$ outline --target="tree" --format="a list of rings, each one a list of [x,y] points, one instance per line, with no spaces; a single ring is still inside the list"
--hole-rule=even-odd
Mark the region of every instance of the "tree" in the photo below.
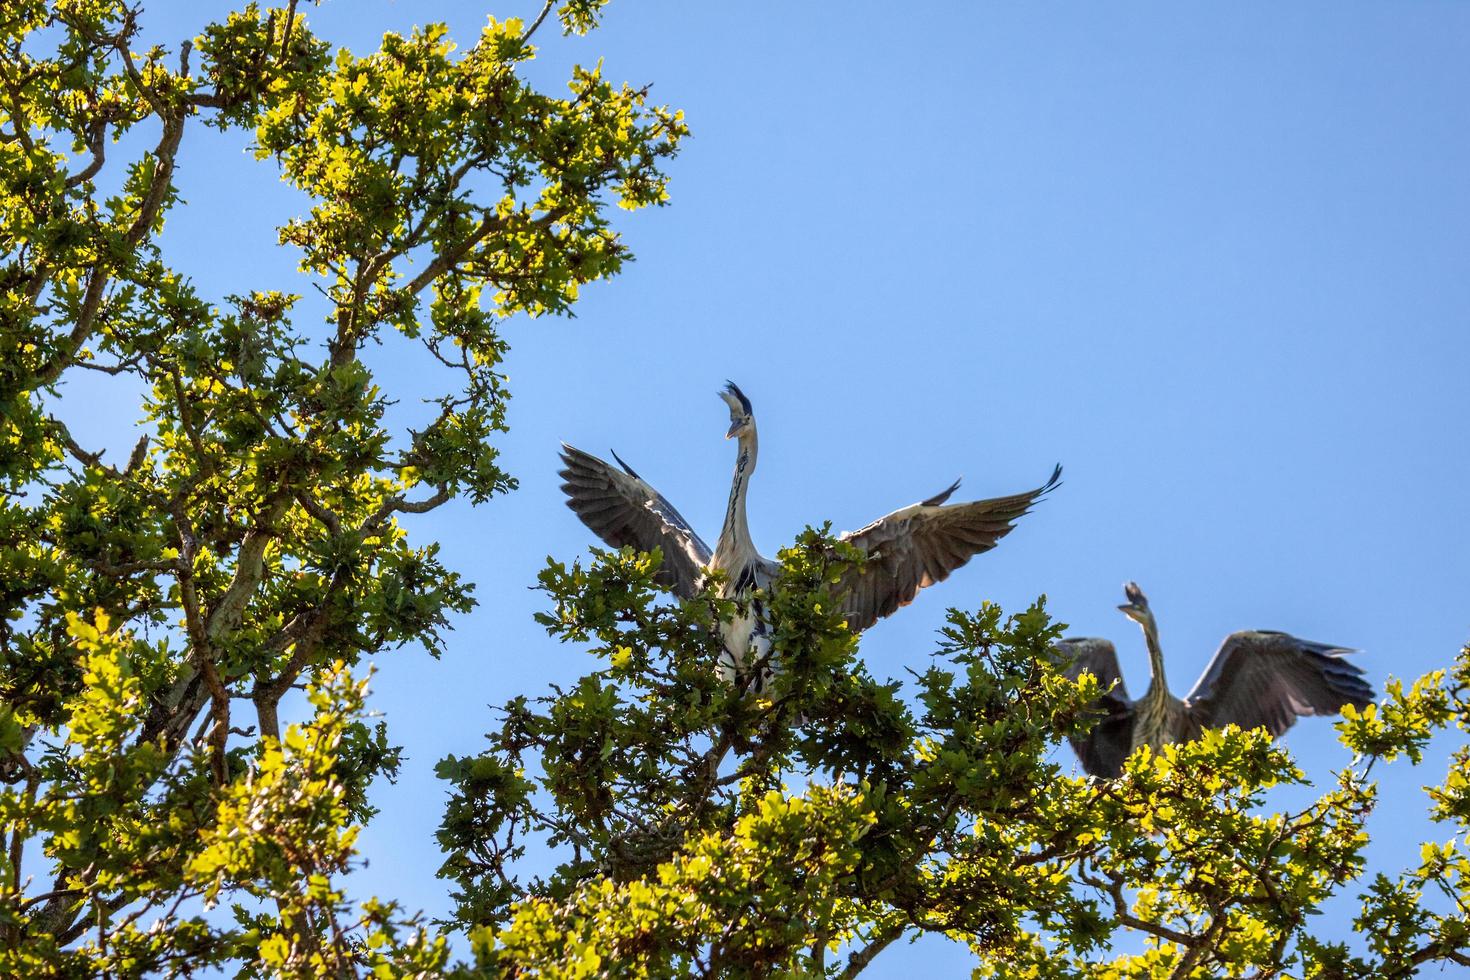
[[[479,504],[515,486],[497,464],[493,438],[504,429],[503,318],[568,311],[581,285],[615,275],[628,256],[607,211],[662,203],[665,163],[686,133],[680,114],[648,104],[645,90],[609,83],[597,69],[576,69],[566,98],[537,92],[517,72],[552,11],[566,33],[586,33],[606,0],[548,3],[534,23],[494,20],[459,54],[440,25],[384,37],[380,49],[359,58],[314,37],[296,3],[266,10],[254,3],[176,46],[140,48],[140,11],[121,0],[17,0],[0,8],[0,197],[3,201],[0,331],[0,584],[7,618],[0,636],[3,861],[0,873],[0,974],[140,975],[234,961],[250,970],[316,975],[366,967],[432,971],[445,961],[445,944],[387,903],[347,910],[335,881],[347,865],[371,780],[394,774],[398,750],[361,716],[361,658],[411,642],[438,651],[447,616],[473,606],[471,587],[438,561],[435,544],[412,541],[401,521],[461,496]],[[325,296],[325,331],[297,310],[299,295],[247,282],[221,305],[199,295],[159,245],[184,131],[202,126],[242,135],[312,207],[280,229],[281,243],[299,250],[301,275]],[[130,380],[141,394],[147,434],[125,461],[113,462],[71,437],[60,387],[88,370]],[[395,433],[383,421],[389,399],[358,356],[367,343],[423,344],[444,368],[432,418],[420,429]],[[282,701],[304,686],[311,693],[306,720],[282,730]],[[119,147],[149,146],[119,162]]]
[[[1288,755],[1258,733],[1228,730],[1131,762],[1119,781],[1070,779],[1048,757],[1057,740],[1090,724],[1096,681],[1067,682],[1051,659],[1057,626],[1041,604],[1009,618],[994,606],[954,615],[934,665],[903,684],[871,677],[829,591],[857,554],[815,529],[782,554],[784,571],[766,600],[779,657],[774,683],[759,695],[717,681],[718,621],[737,611],[712,590],[680,604],[654,590],[658,554],[601,553],[588,565],[550,564],[541,577],[551,636],[587,646],[599,665],[574,687],[512,701],[483,752],[443,761],[454,792],[440,832],[455,918],[435,924],[385,898],[354,907],[342,897],[371,782],[394,774],[399,750],[365,715],[363,658],[413,643],[438,652],[448,616],[473,607],[472,589],[409,532],[412,518],[459,496],[479,504],[513,488],[492,447],[505,425],[504,318],[569,312],[580,285],[615,275],[628,256],[607,212],[662,203],[666,163],[686,134],[681,115],[579,68],[566,98],[537,93],[518,73],[548,21],[576,34],[593,28],[605,0],[549,2],[531,24],[494,21],[460,54],[439,26],[391,36],[366,57],[331,52],[296,7],[247,7],[183,45],[141,49],[139,11],[115,0],[18,0],[0,7],[0,346],[0,589],[8,616],[0,633],[0,974],[18,976],[143,976],[232,968],[245,975],[857,975],[892,943],[927,930],[969,941],[983,976],[1409,976],[1426,963],[1470,963],[1469,867],[1458,839],[1470,821],[1470,751],[1461,750],[1429,798],[1451,839],[1426,846],[1405,873],[1368,882],[1353,950],[1313,932],[1312,910],[1360,878],[1374,766],[1419,755],[1434,732],[1470,723],[1470,654],[1340,726],[1357,760],[1312,807],[1281,815],[1263,810],[1273,787],[1303,779]],[[246,138],[312,206],[280,230],[327,315],[321,327],[298,295],[245,282],[221,304],[199,295],[159,243],[183,132],[196,124]],[[137,386],[147,435],[121,463],[72,437],[64,386],[97,371]],[[390,429],[385,407],[408,392],[382,390],[359,355],[370,344],[423,345],[444,369],[422,429]],[[518,864],[531,840],[557,857],[553,874],[528,880]],[[1114,957],[1106,944],[1124,928],[1150,937],[1144,954]],[[464,933],[473,962],[451,966],[450,940]],[[114,179],[119,152],[148,144]]]
[[[1374,767],[1406,755],[1417,763],[1433,732],[1470,723],[1470,652],[1406,690],[1394,681],[1382,704],[1347,713],[1339,727],[1356,760],[1314,804],[1294,813],[1264,810],[1273,787],[1306,781],[1289,756],[1262,731],[1214,730],[1190,744],[1134,753],[1117,781],[1069,777],[1047,755],[1060,738],[1094,723],[1088,707],[1101,691],[1091,674],[1074,684],[1060,673],[1051,648],[1060,631],[1040,603],[1010,618],[988,603],[975,615],[953,612],[934,666],[913,676],[910,692],[869,676],[829,591],[857,555],[825,533],[810,530],[781,557],[784,569],[767,598],[779,658],[776,679],[760,697],[716,681],[714,622],[735,612],[711,590],[694,603],[673,605],[653,592],[658,556],[600,552],[590,567],[551,565],[540,579],[554,609],[543,620],[553,637],[586,645],[601,665],[572,688],[508,704],[487,752],[440,766],[457,787],[439,837],[449,856],[440,874],[458,883],[456,918],[470,931],[480,969],[492,975],[855,976],[892,942],[926,931],[967,941],[977,958],[976,976],[1070,978],[1159,977],[1408,977],[1432,962],[1470,965],[1470,864],[1461,838],[1470,820],[1470,749],[1460,748],[1443,783],[1428,789],[1433,817],[1453,828],[1448,842],[1423,844],[1419,862],[1396,879],[1379,874],[1363,892],[1356,951],[1312,929],[1317,906],[1361,877]],[[554,875],[525,882],[514,874],[529,839],[563,854]],[[1115,956],[1109,945],[1126,928],[1148,937],[1144,953]]]

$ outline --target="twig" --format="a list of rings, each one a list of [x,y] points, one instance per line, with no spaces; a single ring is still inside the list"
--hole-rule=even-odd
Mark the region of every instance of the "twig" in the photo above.
[[[532,36],[542,24],[554,6],[555,0],[549,0],[544,5],[540,12],[530,26],[523,34],[521,38],[522,42],[528,42]]]

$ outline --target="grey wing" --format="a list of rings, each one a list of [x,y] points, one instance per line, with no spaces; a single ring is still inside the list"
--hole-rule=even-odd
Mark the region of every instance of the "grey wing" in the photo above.
[[[1122,678],[1114,645],[1109,640],[1094,638],[1067,638],[1056,643],[1065,676],[1075,681],[1084,673],[1093,673],[1106,692],[1094,703],[1098,713],[1098,721],[1086,735],[1069,737],[1069,742],[1079,758],[1085,771],[1094,776],[1112,778],[1121,774],[1123,763],[1131,750],[1135,712]]]
[[[1191,718],[1203,728],[1222,727],[1234,722],[1244,728],[1264,727],[1275,737],[1285,732],[1299,716],[1337,715],[1346,703],[1361,707],[1373,701],[1376,695],[1360,668],[1344,659],[1351,650],[1270,631],[1243,631],[1228,636],[1184,702]]]
[[[598,458],[563,443],[561,455],[565,468],[560,471],[568,505],[595,534],[614,549],[629,545],[641,551],[662,550],[663,562],[655,581],[684,599],[695,595],[712,552],[669,502],[623,463],[625,472]]]
[[[1058,486],[1061,470],[1059,465],[1045,484],[1029,492],[1003,497],[950,505],[944,503],[956,486],[926,500],[894,512],[858,531],[841,536],[868,554],[864,567],[850,569],[838,584],[850,628],[860,632],[913,600],[919,590],[942,580],[973,557],[994,547],[1041,496]]]

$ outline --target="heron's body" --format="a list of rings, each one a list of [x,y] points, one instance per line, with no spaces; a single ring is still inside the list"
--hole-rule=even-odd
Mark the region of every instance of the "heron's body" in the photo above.
[[[723,627],[724,650],[719,664],[721,677],[732,682],[745,664],[769,662],[770,634],[763,604],[757,595],[766,593],[778,567],[760,555],[750,534],[746,510],[746,497],[758,456],[758,436],[752,423],[743,427],[739,435],[739,449],[724,523],[708,568],[725,572],[720,591],[722,598],[733,598],[739,602],[736,617]]]
[[[1163,656],[1155,626],[1151,618],[1144,623],[1145,638],[1150,658],[1151,682],[1143,697],[1136,702],[1130,750],[1147,745],[1156,751],[1165,745],[1180,740],[1182,735],[1191,730],[1187,706],[1169,691],[1165,673]]]
[[[1336,714],[1348,703],[1362,708],[1376,696],[1359,668],[1344,659],[1349,650],[1272,631],[1242,631],[1227,636],[1199,681],[1182,701],[1168,690],[1156,623],[1141,590],[1131,582],[1126,589],[1130,604],[1118,607],[1142,626],[1150,658],[1151,682],[1142,699],[1129,700],[1112,642],[1096,638],[1069,638],[1058,643],[1069,676],[1076,678],[1085,672],[1094,674],[1107,692],[1096,703],[1100,718],[1088,734],[1070,740],[1087,773],[1112,778],[1121,773],[1123,762],[1131,751],[1147,744],[1156,751],[1166,745],[1196,738],[1203,730],[1237,724],[1244,728],[1265,727],[1273,737],[1283,734],[1299,716]]]
[[[569,505],[602,540],[614,547],[629,545],[644,551],[660,549],[664,557],[657,581],[687,599],[699,592],[709,571],[722,571],[721,596],[739,600],[739,615],[723,628],[722,676],[732,680],[771,652],[769,626],[760,596],[767,594],[780,565],[760,554],[750,536],[746,508],[749,485],[758,458],[758,439],[750,401],[731,383],[720,395],[730,409],[731,425],[726,438],[738,438],[738,451],[724,524],[712,551],[660,494],[614,454],[622,470],[563,443],[564,487]],[[1046,484],[1032,491],[1001,498],[946,505],[958,482],[941,493],[893,513],[842,537],[869,556],[863,567],[850,569],[837,586],[850,629],[859,631],[911,601],[920,589],[942,580],[971,557],[993,547],[1038,498],[1058,485],[1060,466]]]
[[[1130,751],[1146,744],[1156,751],[1166,745],[1189,738],[1180,736],[1189,728],[1189,717],[1186,704],[1161,686],[1158,694],[1141,699],[1136,705],[1136,712],[1130,746]],[[1154,690],[1155,685],[1151,685],[1150,695]]]
[[[719,663],[719,674],[725,681],[733,681],[748,664],[763,664],[763,675],[769,672],[770,656],[772,650],[770,632],[761,600],[753,595],[755,589],[765,589],[769,579],[766,584],[753,584],[745,591],[737,591],[726,586],[722,590],[722,596],[739,600],[740,610],[731,622],[723,625],[723,651]],[[762,686],[764,681],[758,681],[756,686]]]

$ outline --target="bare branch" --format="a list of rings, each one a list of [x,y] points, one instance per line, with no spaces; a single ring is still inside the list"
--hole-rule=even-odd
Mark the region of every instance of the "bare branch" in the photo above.
[[[211,641],[239,625],[246,604],[259,585],[264,575],[264,555],[269,544],[277,536],[276,525],[290,507],[291,495],[281,491],[266,503],[264,512],[245,536],[236,559],[236,570],[231,582],[208,617],[205,629],[206,638]]]
[[[523,34],[521,40],[524,42],[529,42],[531,38],[545,20],[555,4],[555,0],[549,0],[544,5],[535,19]]]
[[[400,497],[392,498],[390,511],[406,513],[421,514],[429,512],[447,502],[451,498],[447,487],[441,485],[434,495],[421,501],[407,501]]]
[[[903,923],[892,923],[880,929],[865,947],[853,952],[849,957],[846,967],[840,975],[843,980],[850,980],[862,972],[878,954],[903,935],[906,927]]]
[[[294,26],[296,10],[299,0],[289,0],[283,32],[279,56],[280,63],[284,64],[288,56],[291,36]]]
[[[66,183],[67,188],[75,187],[93,178],[105,165],[106,137],[106,120],[99,116],[87,130],[86,137],[86,144],[91,155],[91,161],[86,168],[67,178]]]

